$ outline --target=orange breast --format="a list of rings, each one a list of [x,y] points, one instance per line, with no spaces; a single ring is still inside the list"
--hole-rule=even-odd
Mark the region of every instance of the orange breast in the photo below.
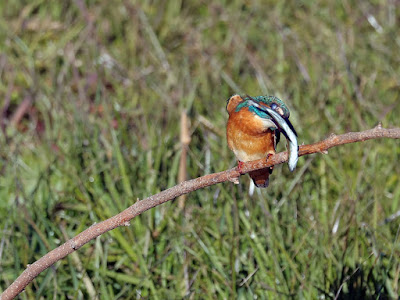
[[[246,162],[263,158],[267,156],[267,154],[275,154],[274,139],[274,132],[263,125],[262,121],[254,117],[254,115],[246,109],[242,109],[238,112],[232,112],[229,117],[227,127],[227,137],[228,145],[235,154],[238,160]]]

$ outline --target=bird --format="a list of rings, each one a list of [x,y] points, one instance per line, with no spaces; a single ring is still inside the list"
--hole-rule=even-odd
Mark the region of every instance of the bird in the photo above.
[[[227,101],[226,109],[229,115],[226,133],[228,145],[235,155],[238,160],[238,169],[240,173],[243,163],[264,158],[268,159],[272,155],[276,154],[276,146],[280,139],[280,133],[282,132],[288,140],[291,149],[295,148],[296,150],[290,150],[289,161],[289,168],[292,172],[297,163],[297,153],[298,147],[296,138],[297,134],[289,120],[290,112],[284,102],[275,96],[259,96],[255,97],[236,95],[230,97]],[[273,170],[273,166],[268,168],[256,170],[249,172],[249,175],[257,188],[266,188],[269,184],[269,177]]]

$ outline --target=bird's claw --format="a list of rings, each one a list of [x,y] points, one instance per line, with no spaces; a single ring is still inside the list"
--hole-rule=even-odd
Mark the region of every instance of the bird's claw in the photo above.
[[[242,174],[242,169],[244,165],[244,164],[242,161],[238,161],[237,171],[241,174]]]

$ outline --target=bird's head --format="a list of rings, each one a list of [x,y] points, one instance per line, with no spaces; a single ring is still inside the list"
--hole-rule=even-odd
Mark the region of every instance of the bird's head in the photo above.
[[[287,119],[289,118],[290,114],[289,110],[283,101],[278,98],[274,96],[261,96],[253,97],[247,96],[233,95],[227,100],[227,104],[226,109],[230,115],[233,111],[238,112],[243,108],[247,107],[247,108],[251,109],[252,103],[247,100],[252,100],[258,103],[258,104],[267,106],[271,109],[277,112],[282,118]],[[270,116],[263,116],[267,118],[270,118]]]
[[[271,109],[277,112],[282,118],[287,119],[288,119],[290,115],[290,111],[289,110],[283,101],[278,98],[274,96],[263,96],[251,97],[247,96],[242,100],[244,100],[242,105],[245,105],[250,106],[251,104],[246,102],[249,100],[252,100],[256,102],[261,105],[265,105],[269,107]]]

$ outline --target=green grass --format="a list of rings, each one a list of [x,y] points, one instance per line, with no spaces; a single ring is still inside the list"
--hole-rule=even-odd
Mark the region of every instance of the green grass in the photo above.
[[[0,93],[3,129],[0,133],[0,292],[12,283],[25,267],[65,241],[62,230],[71,238],[92,224],[107,219],[138,200],[177,184],[180,153],[180,116],[183,109],[189,115],[191,139],[187,162],[188,179],[233,167],[237,162],[225,143],[226,101],[233,93],[280,96],[291,108],[291,119],[299,134],[299,144],[316,142],[330,134],[369,129],[382,121],[384,127],[400,127],[400,96],[399,6],[393,1],[358,2],[354,1],[299,1],[295,2],[263,1],[144,1],[140,4],[128,1],[80,1],[62,2],[37,0],[25,5],[20,1],[0,1]],[[81,269],[71,255],[44,272],[20,295],[20,299],[88,299],[91,285],[102,299],[280,299],[332,299],[337,295],[342,299],[397,299],[400,295],[400,218],[386,219],[400,210],[400,143],[395,140],[377,140],[331,149],[328,155],[314,155],[301,158],[296,171],[290,174],[286,165],[276,167],[267,190],[258,190],[250,197],[248,176],[241,177],[239,187],[228,182],[188,194],[184,213],[179,211],[177,202],[166,203],[134,219],[130,227],[116,229],[100,237],[77,251]],[[12,123],[24,100],[31,105],[22,118]]]

